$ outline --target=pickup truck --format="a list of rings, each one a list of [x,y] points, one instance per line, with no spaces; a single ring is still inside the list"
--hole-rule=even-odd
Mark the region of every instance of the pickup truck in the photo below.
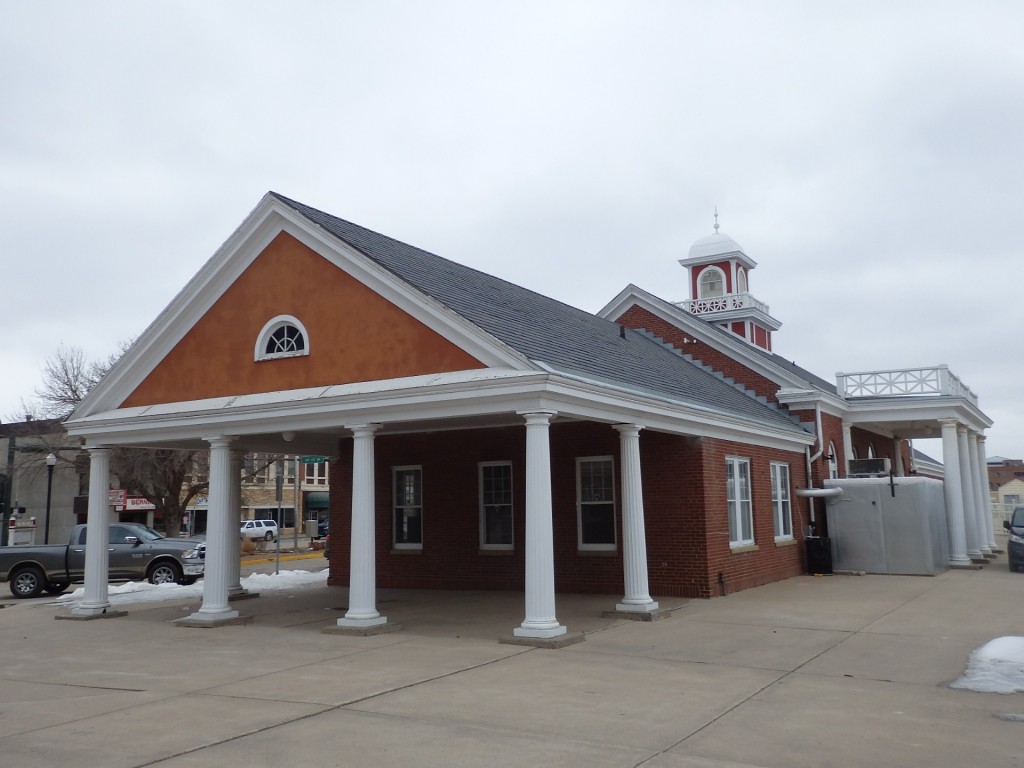
[[[154,584],[169,583],[192,584],[204,573],[204,562],[196,551],[199,541],[180,539],[167,539],[147,526],[134,523],[116,523],[109,526],[109,561],[108,576],[111,581],[145,579]],[[69,545],[27,546],[0,547],[0,581],[8,581],[11,593],[17,598],[33,598],[44,592],[55,595],[64,592],[71,583],[84,581],[87,526],[79,525],[73,529]]]

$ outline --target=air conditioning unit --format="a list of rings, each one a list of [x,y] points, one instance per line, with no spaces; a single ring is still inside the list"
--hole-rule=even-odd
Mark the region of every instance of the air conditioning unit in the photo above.
[[[849,463],[849,476],[856,477],[888,476],[891,471],[891,463],[889,458],[869,458],[867,459],[852,459]]]

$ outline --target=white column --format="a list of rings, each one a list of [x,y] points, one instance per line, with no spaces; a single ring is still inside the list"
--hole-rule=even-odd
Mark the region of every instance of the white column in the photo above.
[[[624,578],[625,593],[623,599],[616,606],[616,610],[636,613],[657,611],[658,605],[649,595],[646,541],[639,442],[640,424],[620,424],[613,427],[619,432],[622,496]]]
[[[232,498],[231,465],[232,461],[231,438],[217,437],[206,440],[210,445],[207,541],[202,605],[198,611],[188,617],[189,621],[215,623],[236,618],[240,614],[229,607],[228,590],[230,569],[229,562],[233,549],[233,538],[238,539],[238,530],[230,531],[233,518],[230,508]]]
[[[982,486],[982,475],[978,463],[978,450],[977,433],[972,431],[968,433],[968,449],[972,483],[976,528],[978,536],[979,548],[983,556],[992,554],[992,550],[989,546],[988,530],[985,524],[985,510],[984,495],[987,491],[987,482]]]
[[[844,458],[843,469],[844,476],[848,476],[850,468],[849,462],[853,457],[853,450],[852,429],[850,424],[844,421],[842,424],[842,434]]]
[[[376,592],[375,579],[375,507],[374,434],[379,428],[380,424],[363,424],[346,427],[353,432],[353,461],[349,596],[349,607],[345,616],[337,620],[337,625],[343,627],[370,627],[387,623],[387,618],[378,613],[375,603]]]
[[[229,490],[230,494],[228,511],[230,520],[229,528],[228,569],[228,598],[249,593],[240,586],[240,573],[241,539],[239,534],[241,519],[241,482],[243,451],[231,450],[229,461]]]
[[[959,455],[956,420],[940,420],[943,449],[944,490],[949,539],[950,539],[950,565],[969,565],[970,561],[966,554],[966,544],[962,487],[960,480]]]
[[[549,425],[555,414],[551,412],[522,413],[526,420],[525,599],[526,615],[521,625],[512,631],[516,637],[550,638],[566,634],[567,628],[557,622],[555,611],[553,536]]]
[[[985,446],[986,437],[980,433],[977,437],[977,452],[983,491],[983,516],[985,521],[988,546],[993,553],[997,551],[998,547],[994,538],[994,530],[993,513],[987,466],[987,458]]]
[[[103,447],[89,447],[90,463],[90,472],[87,519],[87,534],[85,558],[85,580],[83,600],[71,611],[72,615],[85,616],[104,614],[111,607],[108,598],[109,548],[109,479],[110,449]]]
[[[893,439],[893,458],[895,476],[900,477],[905,476],[904,465],[902,459],[902,448],[903,440],[897,437]]]
[[[968,429],[964,426],[958,426],[958,456],[962,490],[967,552],[968,558],[981,560],[980,538],[977,523],[976,507],[970,461],[970,449],[967,435]]]

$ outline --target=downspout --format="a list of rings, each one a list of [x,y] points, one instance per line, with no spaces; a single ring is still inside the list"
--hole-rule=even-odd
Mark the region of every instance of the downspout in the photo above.
[[[815,408],[817,439],[817,452],[812,456],[810,453],[810,448],[805,448],[806,468],[807,478],[809,486],[813,486],[812,466],[814,461],[818,460],[822,455],[824,451],[823,432],[820,407],[820,402],[815,402]],[[809,513],[809,522],[812,532],[816,533],[816,523],[814,497],[813,495],[808,495]],[[796,494],[800,496],[800,490]]]

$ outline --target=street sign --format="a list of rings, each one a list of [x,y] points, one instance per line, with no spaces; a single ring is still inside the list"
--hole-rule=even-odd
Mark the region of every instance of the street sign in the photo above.
[[[325,463],[329,460],[324,456],[304,456],[299,459],[300,463],[307,464],[316,464]]]

